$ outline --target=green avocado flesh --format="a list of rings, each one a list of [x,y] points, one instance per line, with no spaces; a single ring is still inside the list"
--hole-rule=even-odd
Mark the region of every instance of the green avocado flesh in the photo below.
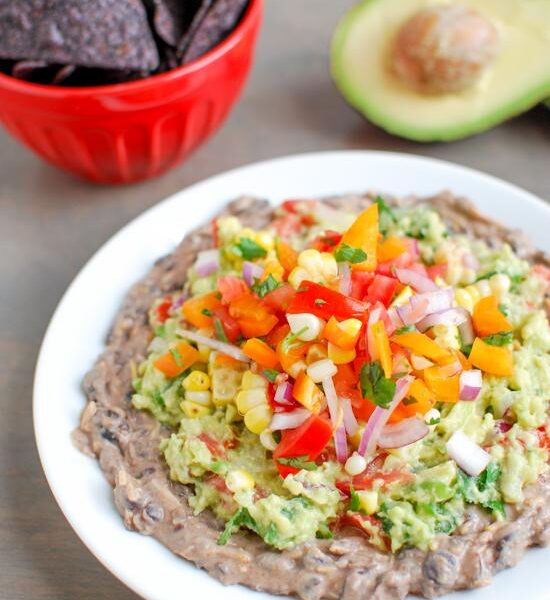
[[[336,84],[348,102],[372,122],[393,134],[419,141],[450,141],[480,132],[530,108],[550,95],[550,2],[546,0],[461,0],[460,4],[475,9],[484,16],[496,27],[499,37],[499,53],[478,82],[464,91],[444,94],[428,94],[417,92],[398,80],[389,67],[390,54],[395,36],[402,25],[413,15],[424,8],[445,3],[431,0],[364,0],[345,15],[336,29],[332,46],[332,74]]]

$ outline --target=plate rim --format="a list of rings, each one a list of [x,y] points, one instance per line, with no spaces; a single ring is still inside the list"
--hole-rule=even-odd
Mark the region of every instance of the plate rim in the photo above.
[[[63,515],[76,535],[96,559],[115,577],[140,597],[155,600],[150,594],[145,595],[139,584],[120,570],[117,564],[104,557],[96,545],[82,530],[78,522],[71,517],[49,471],[48,454],[44,432],[38,418],[39,389],[46,359],[46,352],[56,328],[59,319],[72,292],[79,284],[91,267],[103,254],[107,252],[132,229],[146,221],[157,211],[176,201],[182,194],[190,194],[204,187],[212,186],[224,179],[242,175],[246,176],[247,172],[302,160],[335,159],[350,157],[397,160],[423,163],[427,166],[441,167],[449,169],[471,178],[476,178],[524,199],[544,210],[550,218],[550,205],[535,194],[517,185],[485,172],[454,162],[415,153],[396,152],[376,150],[329,150],[318,152],[308,152],[286,155],[242,165],[205,178],[191,184],[152,205],[131,219],[100,245],[86,261],[65,289],[50,318],[41,343],[37,357],[33,380],[32,407],[34,437],[41,465],[50,490]],[[186,235],[196,225],[192,224],[182,235]],[[116,317],[116,310],[111,316],[111,321]],[[123,527],[122,518],[117,514]],[[193,564],[192,569],[199,569]],[[344,189],[341,193],[351,191]],[[364,188],[368,188],[368,180]],[[459,592],[456,597],[463,594]],[[83,401],[85,397],[82,391]]]

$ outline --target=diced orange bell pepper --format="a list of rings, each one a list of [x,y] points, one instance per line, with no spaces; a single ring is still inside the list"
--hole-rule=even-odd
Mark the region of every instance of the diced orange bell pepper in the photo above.
[[[449,356],[449,352],[440,346],[425,334],[417,332],[412,332],[403,334],[392,336],[391,341],[400,346],[407,348],[416,354],[424,356],[437,362],[444,362]]]
[[[451,352],[458,360],[461,364],[462,370],[468,370],[472,369],[472,365],[468,358],[459,350],[453,349],[452,348]]]
[[[211,312],[218,308],[222,305],[217,293],[214,292],[190,298],[184,302],[181,308],[181,312],[186,320],[199,329],[206,329],[214,327],[212,317],[204,313],[208,311]]]
[[[276,352],[283,370],[288,373],[291,373],[293,367],[297,362],[302,361],[304,370],[306,367],[305,357],[311,343],[305,342],[292,347],[285,352],[283,345],[283,339],[278,343]]]
[[[251,338],[246,341],[241,350],[251,359],[267,369],[274,369],[279,363],[277,353],[264,342],[257,338]]]
[[[278,322],[277,317],[271,313],[261,301],[251,293],[245,293],[232,300],[229,306],[229,312],[232,317],[236,319],[244,336],[248,338],[255,337],[260,337],[268,334]]]
[[[229,367],[237,369],[242,368],[244,363],[230,356],[223,354],[217,354],[215,357],[215,362],[217,366],[224,367]]]
[[[260,276],[260,281],[265,281],[270,275],[276,280],[280,282],[282,281],[284,277],[285,271],[281,263],[277,259],[273,259],[265,262],[264,267],[264,271],[261,277]]]
[[[362,323],[359,319],[353,318],[347,319],[340,322],[332,315],[324,327],[323,335],[328,341],[342,349],[347,350],[352,350],[355,346],[359,337],[362,325]]]
[[[498,300],[494,294],[480,299],[475,305],[472,317],[475,330],[479,336],[484,336],[512,330],[513,326],[499,309]]]
[[[280,263],[283,267],[287,275],[297,266],[298,258],[298,252],[292,248],[289,244],[280,239],[277,239],[275,247],[277,256]]]
[[[370,326],[370,328],[380,362],[386,378],[391,378],[392,372],[392,353],[390,347],[389,341],[383,321],[378,321]]]
[[[511,376],[513,373],[513,356],[511,352],[508,348],[489,345],[479,338],[475,338],[469,357],[471,364],[487,373],[500,376]]]
[[[174,348],[154,361],[153,365],[165,375],[170,378],[176,377],[201,359],[200,352],[188,343],[183,341],[177,344]]]
[[[370,207],[361,213],[347,231],[342,236],[341,243],[354,248],[361,248],[367,255],[366,260],[358,263],[352,264],[352,269],[356,270],[373,272],[377,265],[377,250],[379,234],[378,223],[378,205],[374,202]]]
[[[298,376],[293,387],[293,397],[303,406],[315,414],[319,414],[323,403],[324,395],[304,370]]]
[[[460,387],[459,382],[460,375],[458,374],[450,377],[441,372],[441,367],[435,366],[424,369],[424,378],[427,385],[436,397],[436,399],[445,402],[457,402],[459,399],[459,391]]]
[[[221,295],[221,299],[224,304],[228,304],[235,298],[248,291],[248,287],[244,280],[239,277],[228,275],[218,277],[217,284],[217,288]]]
[[[418,413],[425,414],[434,406],[435,402],[434,395],[421,379],[415,379],[410,386],[408,392],[407,397],[403,403],[403,408],[407,415],[408,416],[413,416]],[[409,403],[409,399],[415,401]]]
[[[377,254],[377,258],[379,262],[385,262],[396,258],[402,254],[407,250],[407,245],[402,239],[394,235],[392,235],[378,245]]]

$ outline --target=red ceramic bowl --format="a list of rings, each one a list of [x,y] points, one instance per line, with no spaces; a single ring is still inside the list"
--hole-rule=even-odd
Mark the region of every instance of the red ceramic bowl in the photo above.
[[[238,96],[250,70],[262,12],[262,0],[250,0],[247,10],[237,28],[219,45],[199,59],[169,72],[138,81],[98,87],[66,88],[28,83],[0,73],[0,120],[15,137],[48,162],[85,178],[102,183],[127,183],[151,178],[177,165],[213,133],[225,119]]]

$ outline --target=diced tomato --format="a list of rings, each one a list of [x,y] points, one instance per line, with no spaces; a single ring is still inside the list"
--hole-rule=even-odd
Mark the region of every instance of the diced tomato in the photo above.
[[[282,203],[282,208],[292,214],[300,216],[304,225],[313,225],[316,221],[315,216],[311,214],[315,209],[318,203],[317,200],[300,199],[296,200],[287,200]]]
[[[428,273],[425,265],[421,263],[418,262],[414,262],[407,267],[407,268],[420,274],[424,276],[428,277]]]
[[[219,277],[217,281],[217,287],[221,295],[222,302],[225,304],[229,304],[233,300],[244,293],[248,292],[248,287],[243,279],[235,276],[225,275],[226,276]]]
[[[288,239],[296,235],[301,231],[303,226],[301,216],[290,213],[277,218],[273,221],[272,226],[280,237],[283,239]]]
[[[389,485],[396,482],[404,483],[412,483],[415,479],[414,475],[408,471],[402,468],[397,468],[386,471],[381,470],[387,457],[387,453],[380,453],[368,464],[366,469],[359,475],[353,477],[349,480],[345,481],[336,481],[336,487],[344,494],[350,497],[350,485],[353,485],[354,490],[366,490],[371,489],[375,480],[382,480],[382,489],[384,489]]]
[[[550,268],[547,267],[541,264],[537,264],[532,267],[532,272],[542,279],[548,284],[550,284]]]
[[[286,312],[287,308],[291,303],[296,293],[293,287],[289,284],[285,283],[264,296],[263,303],[275,312],[282,313]]]
[[[211,222],[211,230],[213,241],[214,247],[219,247],[219,227],[217,219],[213,219]]]
[[[352,366],[348,363],[348,364],[337,365],[337,372],[333,379],[337,391],[339,394],[339,388],[343,390],[345,388],[352,388],[356,386],[358,381],[358,378]]]
[[[332,427],[330,421],[324,417],[316,415],[312,415],[301,425],[295,429],[283,430],[281,433],[281,440],[274,451],[273,456],[276,465],[282,477],[286,477],[289,473],[297,473],[299,469],[286,465],[280,464],[277,459],[281,458],[298,457],[305,456],[311,461],[316,459],[323,450],[330,440],[332,436]]]
[[[413,261],[411,254],[407,251],[390,261],[382,262],[377,265],[376,272],[377,273],[388,276],[393,276],[396,268],[409,268],[409,267]]]
[[[549,451],[550,453],[550,434],[543,425],[537,429],[536,433],[539,439],[539,446]]]
[[[374,305],[378,302],[381,302],[385,307],[389,306],[397,287],[398,282],[395,278],[380,274],[376,274],[368,289],[368,290],[365,300]]]
[[[198,437],[208,448],[211,453],[214,457],[225,457],[225,450],[223,445],[217,440],[208,434],[203,432]]]
[[[344,320],[348,318],[355,318],[364,319],[367,307],[365,303],[330,289],[322,285],[309,281],[303,281],[297,291],[296,295],[289,306],[287,312],[291,314],[308,312],[327,320],[332,316],[339,320]]]
[[[374,274],[366,271],[352,271],[351,280],[351,293],[350,295],[354,298],[361,300],[366,296],[368,289],[372,282],[374,278]]]
[[[157,306],[156,311],[156,316],[159,322],[163,323],[169,318],[172,305],[172,296],[166,296],[164,300]]]
[[[326,230],[326,231],[319,235],[311,242],[310,247],[311,247],[321,252],[327,252],[332,253],[340,242],[342,237],[342,234],[338,232],[330,230]]]
[[[376,407],[376,405],[368,399],[363,397],[359,390],[355,390],[352,396],[352,391],[347,393],[350,397],[353,412],[357,419],[362,421],[367,422],[370,417],[374,411]]]
[[[444,279],[446,275],[447,271],[447,266],[446,262],[441,264],[437,264],[427,267],[428,276],[433,280],[439,277]]]
[[[233,343],[237,341],[241,334],[240,327],[236,319],[232,318],[227,307],[221,306],[212,310],[212,314],[214,318],[219,320],[229,342]]]
[[[287,336],[290,331],[290,327],[286,321],[280,321],[278,325],[272,329],[266,337],[266,342],[272,347],[276,348],[281,341]]]
[[[220,476],[216,474],[210,474],[206,479],[206,483],[211,485],[220,492],[226,494],[231,494],[231,492],[227,486],[224,479]]]

